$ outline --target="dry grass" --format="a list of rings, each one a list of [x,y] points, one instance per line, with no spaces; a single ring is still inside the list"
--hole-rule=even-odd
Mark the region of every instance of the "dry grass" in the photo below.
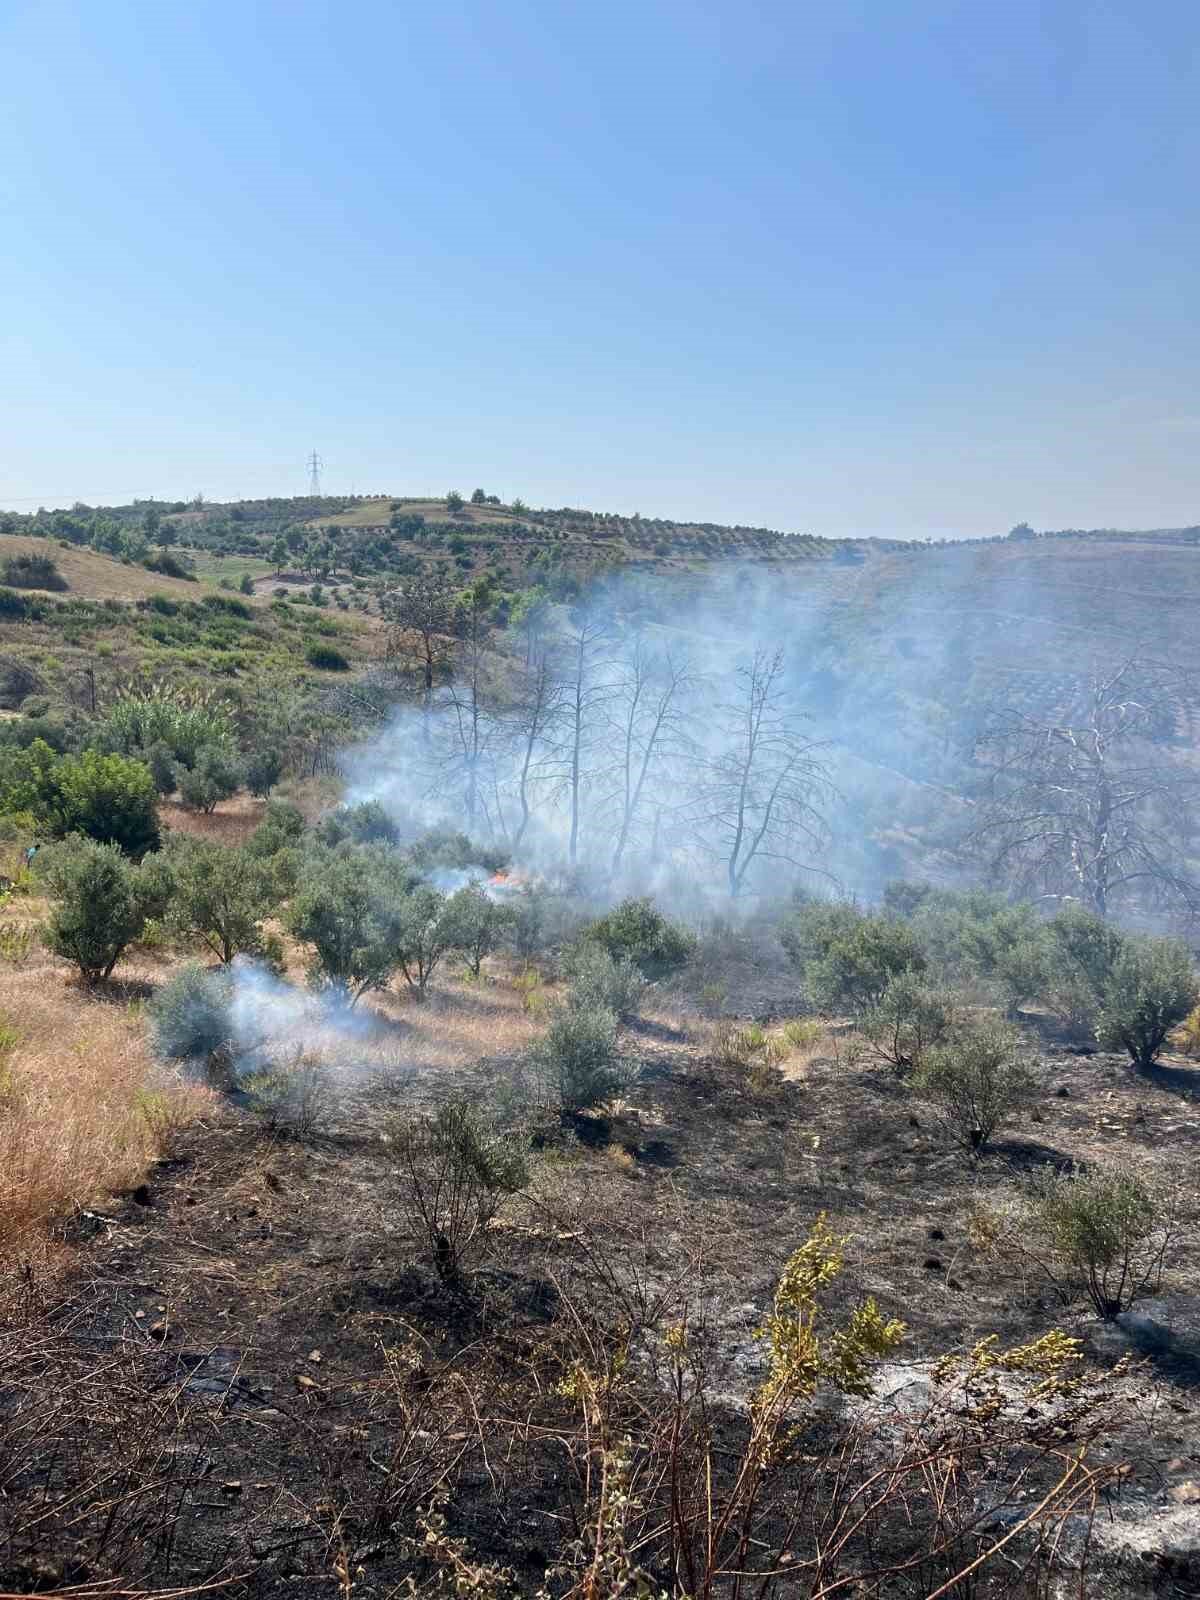
[[[199,584],[154,573],[135,565],[127,566],[113,558],[88,549],[75,547],[63,548],[57,541],[14,535],[0,535],[0,561],[10,556],[30,554],[51,556],[69,587],[55,598],[138,600],[159,594],[179,599],[197,599],[203,590]]]
[[[197,1116],[209,1103],[207,1092],[164,1073],[150,1058],[136,1007],[96,998],[67,979],[61,965],[41,961],[0,973],[0,1010],[16,1037],[0,1064],[0,1260],[12,1260],[27,1246],[34,1248],[54,1223],[80,1208],[103,1206],[110,1196],[138,1185],[150,1163],[161,1154],[173,1129]]]
[[[176,800],[161,801],[159,808],[159,820],[164,831],[184,834],[225,845],[235,846],[244,843],[261,821],[264,803],[246,794],[240,794],[218,806],[212,814],[206,814],[189,810]]]

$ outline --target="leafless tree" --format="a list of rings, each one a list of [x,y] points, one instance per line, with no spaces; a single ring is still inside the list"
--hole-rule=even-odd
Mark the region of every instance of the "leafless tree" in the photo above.
[[[578,861],[583,785],[597,759],[607,707],[613,693],[607,660],[614,640],[615,627],[610,613],[600,605],[579,605],[569,613],[562,650],[564,673],[561,763],[569,814],[568,860],[573,869]]]
[[[612,696],[608,706],[608,726],[614,746],[612,810],[616,834],[610,870],[616,876],[651,796],[650,778],[670,766],[677,770],[695,757],[695,742],[688,727],[692,696],[699,683],[687,659],[654,649],[640,629],[631,634],[618,658]]]
[[[730,698],[715,707],[707,746],[713,752],[704,760],[696,800],[689,809],[701,850],[720,863],[732,896],[740,894],[755,863],[771,860],[814,871],[812,857],[826,834],[821,805],[832,792],[820,745],[803,735],[803,715],[792,703],[786,682],[784,654],[781,649],[756,651],[750,661],[738,668]]]
[[[474,833],[479,809],[482,762],[495,724],[493,714],[485,699],[485,652],[492,631],[491,614],[495,593],[488,579],[481,579],[465,589],[459,597],[451,619],[458,641],[457,668],[448,696],[451,762],[460,769],[464,793],[464,816],[468,836]]]
[[[564,687],[559,668],[551,649],[543,639],[533,652],[526,666],[508,720],[510,746],[512,758],[512,785],[519,814],[511,834],[512,849],[519,850],[533,815],[536,796],[544,786],[556,729],[564,709]]]
[[[1057,724],[1010,707],[995,708],[979,741],[978,753],[989,769],[987,794],[969,839],[986,850],[993,873],[1022,890],[1054,902],[1077,901],[1104,917],[1120,902],[1136,901],[1193,915],[1200,910],[1200,884],[1189,869],[1190,813],[1200,793],[1200,771],[1171,752],[1163,737],[1170,732],[1179,686],[1173,670],[1131,659],[1114,671],[1091,679],[1083,708],[1070,723]]]

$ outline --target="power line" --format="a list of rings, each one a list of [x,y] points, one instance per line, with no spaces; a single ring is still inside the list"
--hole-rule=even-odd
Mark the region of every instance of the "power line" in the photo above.
[[[321,486],[320,473],[324,463],[322,459],[314,448],[308,458],[309,478],[309,495],[318,499],[321,495]]]

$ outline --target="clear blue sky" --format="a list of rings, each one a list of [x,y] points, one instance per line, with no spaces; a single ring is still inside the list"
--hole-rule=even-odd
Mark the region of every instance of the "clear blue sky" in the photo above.
[[[1200,521],[1200,12],[1196,0],[833,0],[508,0],[414,3],[306,0],[0,0],[0,292],[0,504],[302,492],[306,450],[323,452],[328,491],[490,491],[534,502],[757,523],[828,534],[969,535],[1013,524],[1150,526]]]

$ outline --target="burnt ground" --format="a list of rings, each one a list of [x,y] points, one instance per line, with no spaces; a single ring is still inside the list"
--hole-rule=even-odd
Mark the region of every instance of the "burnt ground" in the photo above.
[[[276,1139],[235,1107],[181,1136],[176,1153],[103,1217],[77,1221],[78,1259],[67,1280],[43,1287],[31,1273],[9,1315],[0,1380],[1,1590],[27,1591],[113,1579],[152,1590],[230,1579],[234,1592],[391,1594],[406,1576],[433,1593],[420,1549],[410,1543],[417,1507],[444,1481],[446,1528],[468,1551],[511,1567],[519,1593],[532,1593],[572,1533],[572,1501],[554,1445],[530,1423],[566,1367],[561,1330],[621,1321],[682,1289],[706,1308],[714,1388],[736,1415],[763,1369],[753,1336],[784,1263],[821,1211],[849,1238],[846,1270],[829,1297],[836,1311],[869,1294],[908,1327],[903,1360],[915,1363],[995,1334],[1014,1344],[1056,1327],[1083,1338],[1085,1359],[1101,1372],[1127,1351],[1139,1357],[1139,1401],[1105,1449],[1130,1462],[1124,1504],[1150,1512],[1200,1500],[1200,1323],[1194,1213],[1173,1247],[1151,1322],[1139,1330],[1101,1325],[1083,1304],[1062,1305],[1036,1272],[977,1252],[969,1228],[973,1209],[1036,1163],[1082,1161],[1117,1153],[1195,1163],[1200,1144],[1200,1068],[1175,1057],[1153,1079],[1135,1077],[1118,1058],[1046,1046],[1037,1102],[979,1162],[950,1147],[924,1107],[884,1071],[817,1056],[771,1093],[757,1094],[705,1057],[702,1036],[666,1020],[635,1024],[622,1040],[642,1075],[611,1117],[586,1121],[540,1160],[532,1191],[493,1229],[468,1291],[442,1288],[407,1231],[381,1126],[395,1103],[491,1090],[509,1068],[505,1060],[347,1095],[327,1129],[304,1142]],[[1181,1566],[1155,1592],[1200,1594]]]

